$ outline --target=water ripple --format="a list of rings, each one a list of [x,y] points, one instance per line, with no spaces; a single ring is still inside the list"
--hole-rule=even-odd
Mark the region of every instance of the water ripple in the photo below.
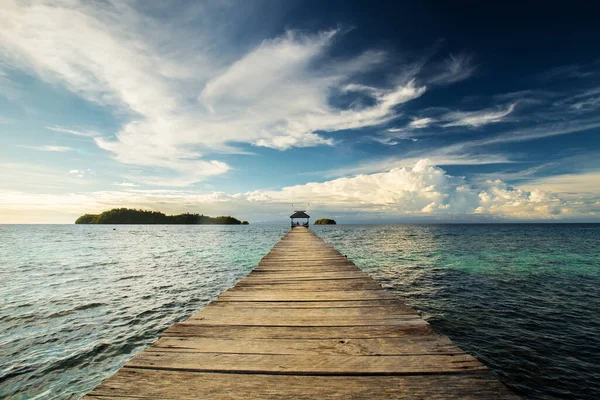
[[[541,225],[455,225],[321,226],[314,229],[324,238],[385,286],[419,310],[437,331],[448,336],[462,348],[478,357],[518,394],[527,399],[600,399],[600,349],[596,338],[600,337],[600,259],[600,226],[596,224],[580,225]]]
[[[249,272],[286,231],[286,226],[121,226],[114,232],[111,226],[0,226],[0,280],[3,284],[0,307],[0,399],[77,399],[115,371],[135,354],[153,342],[160,332],[202,307]],[[600,225],[433,225],[343,226],[316,226],[315,231],[390,290],[410,303],[440,332],[483,361],[516,392],[527,399],[600,398],[600,352],[596,337],[600,337],[600,261]]]
[[[0,399],[77,399],[120,368],[133,355],[153,342],[159,333],[175,322],[183,320],[196,310],[206,304],[244,275],[259,261],[286,231],[285,227],[155,226],[120,226],[116,232],[109,226],[0,226],[0,281],[9,283],[2,287],[0,307]]]

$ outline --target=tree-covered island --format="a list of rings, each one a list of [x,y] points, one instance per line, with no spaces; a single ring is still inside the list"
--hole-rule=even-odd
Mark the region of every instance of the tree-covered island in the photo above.
[[[211,217],[199,214],[186,213],[177,215],[172,215],[168,216],[161,212],[123,208],[117,208],[97,214],[84,214],[75,221],[75,224],[210,224],[239,225],[243,222],[231,216],[225,216]],[[244,221],[246,225],[249,222]]]
[[[314,222],[315,225],[336,225],[336,221],[332,219],[324,218],[320,219],[319,219]]]

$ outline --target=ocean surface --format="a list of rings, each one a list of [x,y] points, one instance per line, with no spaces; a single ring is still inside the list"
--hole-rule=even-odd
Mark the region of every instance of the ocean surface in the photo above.
[[[153,342],[159,333],[175,322],[181,321],[247,274],[288,229],[287,225],[211,226],[116,226],[68,225],[0,225],[0,399],[77,399],[121,367],[131,357]],[[449,336],[454,342],[489,366],[506,384],[525,399],[600,399],[600,225],[517,224],[513,225],[356,225],[316,226],[311,228],[390,290],[417,309],[439,333]]]

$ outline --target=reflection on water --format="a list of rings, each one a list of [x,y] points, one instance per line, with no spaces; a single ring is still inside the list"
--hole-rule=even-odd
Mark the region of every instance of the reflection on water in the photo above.
[[[0,398],[79,398],[155,339],[158,333],[173,323],[182,320],[248,273],[289,228],[285,226],[118,226],[114,232],[111,226],[41,226],[0,226]],[[446,334],[467,351],[478,356],[523,397],[533,399],[568,398],[600,398],[600,351],[596,341],[600,334],[600,260],[600,225],[340,225],[314,227],[315,231],[385,286],[419,310],[440,333]]]

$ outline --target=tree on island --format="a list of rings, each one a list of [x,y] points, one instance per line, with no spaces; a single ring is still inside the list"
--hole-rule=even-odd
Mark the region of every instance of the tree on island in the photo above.
[[[167,216],[163,213],[155,211],[121,208],[117,208],[97,214],[84,214],[75,221],[76,224],[210,224],[241,225],[241,221],[230,216],[225,216],[211,217],[199,214],[183,213],[185,214]]]
[[[320,219],[319,219],[314,222],[315,225],[336,225],[336,221],[332,219],[324,218]]]

